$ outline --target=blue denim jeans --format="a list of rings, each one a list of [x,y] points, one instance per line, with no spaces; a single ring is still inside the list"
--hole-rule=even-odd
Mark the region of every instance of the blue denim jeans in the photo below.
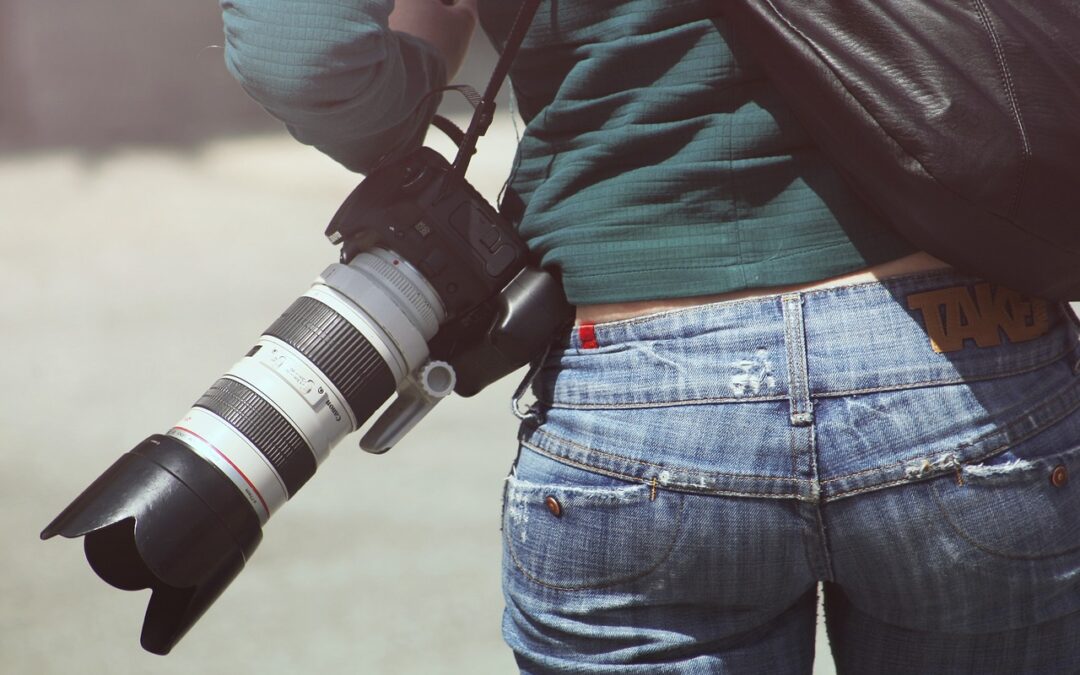
[[[520,453],[504,490],[504,634],[524,673],[811,673],[819,582],[824,582],[827,633],[840,674],[1080,673],[1080,352],[1071,311],[946,271],[849,286],[707,305],[575,330],[551,350],[533,384],[537,402],[520,430]]]

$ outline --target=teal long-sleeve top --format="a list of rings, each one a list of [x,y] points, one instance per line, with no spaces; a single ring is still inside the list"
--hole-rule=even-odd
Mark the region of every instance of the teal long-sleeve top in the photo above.
[[[545,265],[558,270],[571,303],[586,304],[694,296],[815,281],[899,257],[915,250],[858,199],[809,138],[724,20],[722,4],[713,0],[547,0],[541,5],[510,75],[525,126],[510,187],[524,205],[519,230]],[[446,84],[446,66],[430,44],[386,27],[393,0],[222,0],[228,66],[250,95],[281,120],[298,140],[311,144],[352,169],[365,172],[383,155],[405,151],[420,142],[439,98],[424,95]],[[502,45],[520,0],[480,0],[481,25],[497,48]]]
[[[368,171],[382,156],[405,151],[420,144],[440,97],[424,95],[446,83],[446,65],[433,46],[422,40],[388,29],[388,18],[394,0],[221,0],[226,41],[225,54],[227,67],[249,95],[281,121],[295,138],[320,150],[354,171]]]

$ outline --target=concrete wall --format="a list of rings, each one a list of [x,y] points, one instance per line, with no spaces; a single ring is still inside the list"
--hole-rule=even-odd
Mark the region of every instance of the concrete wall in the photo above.
[[[55,0],[0,0],[0,149],[72,145],[98,147],[123,142],[188,142],[212,134],[277,127],[275,122],[245,96],[224,69],[219,11],[215,2],[188,3],[165,0],[100,0],[90,3],[72,3]]]
[[[82,3],[57,0],[0,0],[0,151],[25,150],[53,147],[103,148],[128,143],[185,144],[213,136],[282,128],[247,97],[224,68],[222,47],[223,39],[218,5],[215,1],[181,2],[174,0],[98,0]],[[492,51],[482,36],[460,80],[481,87],[492,62]]]

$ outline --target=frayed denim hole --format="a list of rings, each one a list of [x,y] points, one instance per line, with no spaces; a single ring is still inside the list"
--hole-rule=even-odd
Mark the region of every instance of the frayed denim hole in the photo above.
[[[997,482],[1004,484],[1014,483],[1018,480],[1036,478],[1035,474],[1047,473],[1044,466],[1044,462],[1012,458],[995,457],[993,462],[969,464],[961,467],[962,477],[968,480],[974,479],[989,483]]]
[[[970,474],[975,477],[1011,476],[1016,480],[1029,472],[1045,472],[1062,463],[1069,465],[1080,462],[1080,439],[1073,430],[1080,426],[1080,422],[1070,424],[1070,418],[1066,418],[1017,443],[1012,444],[990,456],[974,461],[964,462],[961,467],[965,475]]]
[[[540,496],[542,502],[544,497],[563,495],[568,503],[589,504],[636,504],[650,500],[651,483],[639,482],[608,486],[566,485],[555,483],[547,484],[535,483],[520,479],[516,476],[510,476],[508,480],[514,493],[525,498]]]
[[[508,556],[525,579],[540,586],[565,591],[585,590],[632,582],[650,574],[666,561],[674,548],[681,528],[683,497],[680,493],[664,492],[654,500],[651,485],[640,483],[617,487],[593,487],[534,484],[511,478],[507,488],[507,507],[504,522],[504,539]],[[561,505],[560,515],[555,515],[547,502],[551,497]]]
[[[1054,469],[1060,466],[1073,473],[1080,471],[1080,446],[1066,451],[1028,458],[996,456],[997,463],[972,463],[961,466],[960,481],[947,476],[936,480],[931,488],[935,504],[947,525],[959,538],[982,552],[999,557],[1018,560],[1042,560],[1080,551],[1080,492],[1070,482],[1057,487],[1050,482]]]

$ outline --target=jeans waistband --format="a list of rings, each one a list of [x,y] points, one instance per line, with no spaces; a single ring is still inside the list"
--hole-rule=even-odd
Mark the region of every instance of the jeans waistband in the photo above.
[[[844,395],[984,380],[1035,370],[1067,356],[1076,359],[1077,332],[1069,306],[1035,298],[950,270],[935,270],[878,281],[708,304],[630,319],[575,327],[551,353],[536,382],[536,396],[547,404],[586,407],[790,399]],[[662,378],[653,367],[648,382],[636,382],[631,371],[643,358],[661,365]]]

